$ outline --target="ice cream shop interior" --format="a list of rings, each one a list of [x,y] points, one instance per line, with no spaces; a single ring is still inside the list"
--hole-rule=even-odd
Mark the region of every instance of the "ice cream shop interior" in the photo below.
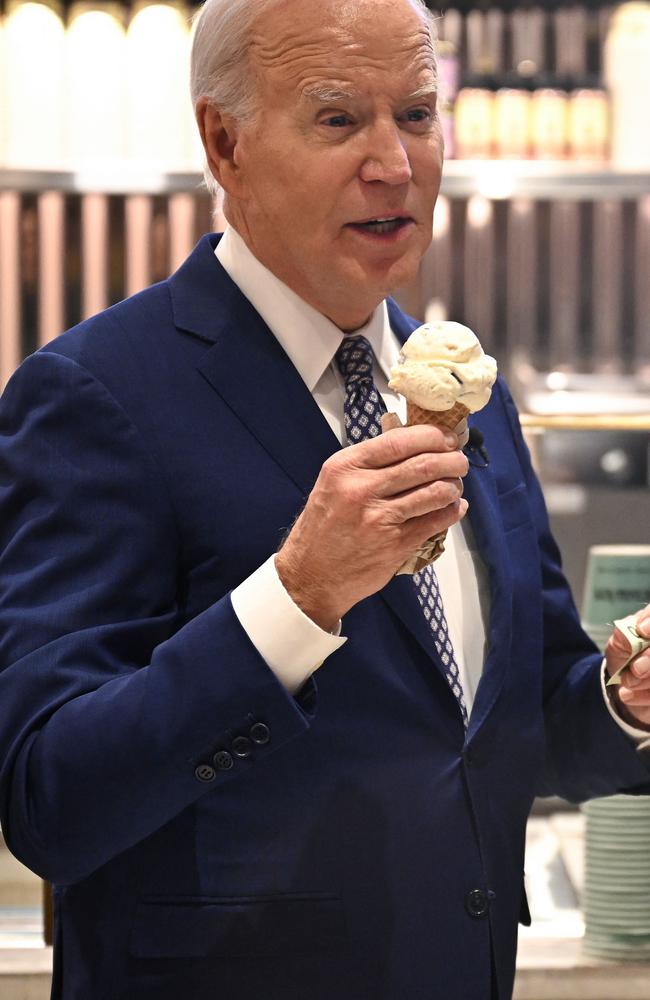
[[[402,308],[421,321],[452,320],[472,328],[509,382],[543,488],[553,530],[585,625],[599,643],[608,624],[650,599],[650,3],[555,0],[432,3],[438,34],[439,106],[445,140],[445,166],[433,222],[433,239],[415,282],[395,295]],[[83,319],[173,273],[203,234],[225,222],[203,183],[203,157],[187,86],[195,7],[179,2],[5,0],[0,6],[0,388],[26,356]],[[559,800],[538,800],[529,823],[526,877],[533,921],[520,938],[515,998],[522,1000],[647,1000],[650,996],[650,810],[643,802],[632,825],[639,837],[635,890],[645,903],[628,926],[599,853],[598,824],[630,823],[624,804],[607,812],[598,801],[581,809]],[[11,857],[0,839],[0,998],[34,1000],[49,996],[50,967],[48,887]],[[598,908],[608,891],[619,921],[601,933],[605,916]],[[490,441],[481,443],[489,461]]]

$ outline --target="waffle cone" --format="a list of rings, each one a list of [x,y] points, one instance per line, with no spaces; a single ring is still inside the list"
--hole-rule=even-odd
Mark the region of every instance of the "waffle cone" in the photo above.
[[[464,404],[458,402],[448,410],[440,411],[426,410],[407,400],[407,426],[426,425],[435,426],[445,430],[453,430],[464,419],[469,415],[470,411]]]
[[[407,400],[407,426],[428,425],[437,427],[443,430],[454,430],[460,422],[468,416],[470,411],[463,403],[457,403],[447,411],[438,411],[426,410]],[[398,569],[398,574],[412,574],[420,572],[428,565],[436,560],[442,554],[447,533],[446,529],[428,540]]]

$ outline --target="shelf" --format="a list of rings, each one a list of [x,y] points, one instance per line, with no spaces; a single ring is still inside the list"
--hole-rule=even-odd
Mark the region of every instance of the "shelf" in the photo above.
[[[91,168],[78,171],[48,171],[0,169],[0,191],[7,190],[24,193],[50,191],[81,194],[92,193],[115,194],[169,194],[185,192],[196,193],[202,191],[203,175],[197,172],[177,173],[166,173],[153,170],[119,166],[111,169]]]
[[[650,194],[650,170],[642,172],[626,172],[563,162],[447,160],[444,167],[441,192],[452,198],[465,198],[477,194],[497,200],[519,197],[574,200],[633,199]],[[169,173],[139,168],[118,166],[109,168],[90,168],[78,171],[47,171],[0,169],[0,189],[21,192],[58,191],[65,193],[148,194],[198,193],[204,190],[202,175],[197,172]]]
[[[444,164],[442,192],[451,197],[469,197],[477,193],[491,199],[500,200],[515,197],[574,200],[633,199],[650,194],[650,168],[645,171],[621,171],[588,164],[559,161],[540,161],[490,160],[478,161],[448,160]]]
[[[642,414],[546,414],[520,413],[520,421],[523,428],[530,431],[559,430],[620,431],[650,431],[650,413]]]

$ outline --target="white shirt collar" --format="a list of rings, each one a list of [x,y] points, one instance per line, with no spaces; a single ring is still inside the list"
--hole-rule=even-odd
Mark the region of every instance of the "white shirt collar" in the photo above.
[[[333,323],[301,298],[279,279],[254,256],[236,230],[228,225],[214,252],[223,267],[265,322],[283,348],[311,393],[331,363],[344,335]],[[365,326],[354,332],[366,336],[372,347],[376,360],[387,378],[399,355],[399,347],[390,327],[386,302],[382,301],[376,308]]]

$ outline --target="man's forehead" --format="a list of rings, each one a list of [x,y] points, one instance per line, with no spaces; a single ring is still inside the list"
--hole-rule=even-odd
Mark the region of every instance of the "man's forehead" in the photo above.
[[[429,26],[408,0],[394,0],[387,6],[380,0],[371,4],[363,0],[352,0],[314,5],[310,0],[286,0],[259,17],[253,27],[250,53],[259,70],[281,75],[287,80],[328,78],[332,69],[352,71],[384,67],[398,73],[410,71],[416,78],[417,87],[422,86],[423,71],[435,80],[435,59]]]

